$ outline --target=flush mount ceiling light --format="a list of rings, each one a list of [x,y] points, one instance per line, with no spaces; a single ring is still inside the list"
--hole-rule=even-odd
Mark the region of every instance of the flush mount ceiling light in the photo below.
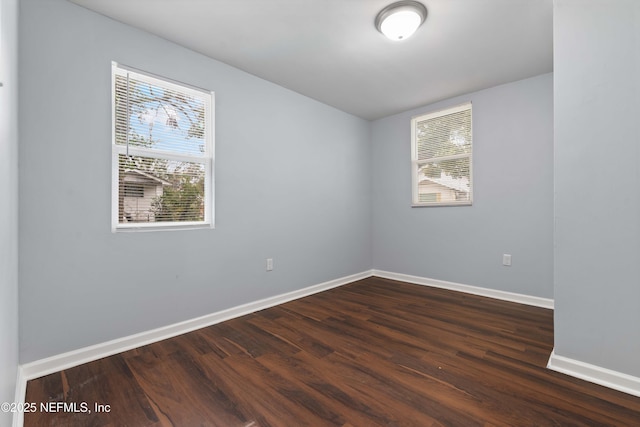
[[[399,1],[386,7],[379,12],[375,20],[376,28],[387,37],[392,40],[403,40],[411,36],[420,26],[426,18],[427,14],[427,9],[421,2],[407,0],[405,1]]]

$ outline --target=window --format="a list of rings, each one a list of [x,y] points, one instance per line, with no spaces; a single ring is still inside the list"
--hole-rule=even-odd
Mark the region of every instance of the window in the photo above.
[[[213,109],[214,93],[128,69],[113,62],[112,70],[113,135],[112,148],[112,230],[167,228],[213,227],[213,154],[214,150]]]
[[[433,206],[470,205],[472,201],[472,119],[471,102],[466,104],[413,118],[411,122],[412,154],[412,180],[413,206]]]

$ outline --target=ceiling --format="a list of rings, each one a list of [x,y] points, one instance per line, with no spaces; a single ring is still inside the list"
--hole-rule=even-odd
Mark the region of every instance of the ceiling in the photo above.
[[[374,28],[376,14],[394,0],[69,0],[75,3],[132,26],[137,27],[210,57],[359,117],[372,120],[455,96],[552,71],[552,0],[420,0],[429,9],[426,21],[411,38],[400,42],[388,40]]]

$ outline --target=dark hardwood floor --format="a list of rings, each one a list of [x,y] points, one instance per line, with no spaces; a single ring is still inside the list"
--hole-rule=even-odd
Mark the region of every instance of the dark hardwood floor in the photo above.
[[[30,381],[25,401],[48,404],[62,412],[54,413],[39,412],[25,414],[25,426],[247,426],[355,426],[640,426],[640,399],[545,369],[553,344],[553,312],[549,310],[377,278],[369,278],[355,283]],[[91,413],[66,412],[63,405],[62,401],[82,412],[84,401]],[[95,404],[109,405],[109,412],[95,412]]]

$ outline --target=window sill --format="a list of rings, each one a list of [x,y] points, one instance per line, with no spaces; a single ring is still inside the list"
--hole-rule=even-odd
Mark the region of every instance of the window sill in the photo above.
[[[432,203],[428,203],[417,204],[415,203],[410,206],[413,208],[438,207],[443,207],[466,206],[472,206],[472,201],[464,201],[462,202],[454,202]]]
[[[116,233],[125,232],[125,233],[132,232],[144,232],[167,231],[192,230],[199,229],[215,229],[214,225],[212,224],[201,222],[187,222],[183,223],[135,223],[119,224],[115,227],[112,227],[112,232]]]

